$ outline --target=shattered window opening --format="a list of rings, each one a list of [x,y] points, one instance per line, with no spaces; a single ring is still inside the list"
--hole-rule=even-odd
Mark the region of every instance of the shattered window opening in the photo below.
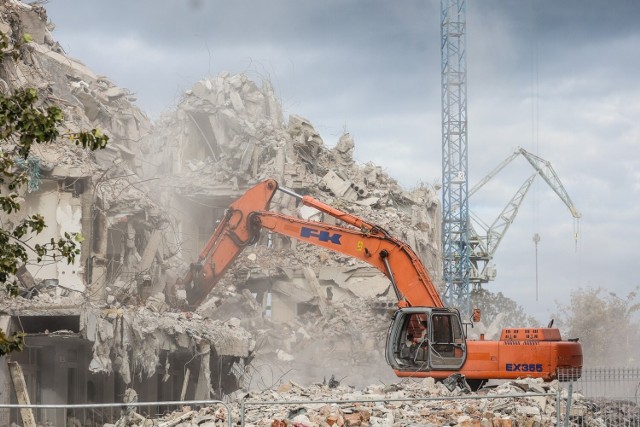
[[[75,333],[80,332],[80,316],[78,315],[73,316],[69,315],[61,316],[48,315],[40,316],[34,315],[36,316],[19,316],[19,323],[17,324],[21,325],[22,331],[28,334],[50,333],[58,331],[69,331]],[[13,320],[17,322],[18,320]]]
[[[63,181],[59,181],[60,186],[60,190],[64,192],[72,193],[73,197],[76,198],[80,197],[80,195],[84,193],[86,185],[86,179],[82,178],[75,178],[67,177]]]

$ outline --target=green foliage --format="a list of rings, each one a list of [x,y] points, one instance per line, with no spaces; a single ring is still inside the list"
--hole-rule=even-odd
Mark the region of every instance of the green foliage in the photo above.
[[[0,152],[0,211],[4,214],[13,214],[21,209],[19,193],[22,187],[29,184],[30,177],[27,168],[20,168],[17,159],[27,159],[34,144],[43,144],[54,143],[62,137],[66,137],[75,144],[91,150],[105,148],[109,138],[98,129],[76,133],[61,134],[60,128],[64,119],[62,111],[57,105],[40,106],[38,102],[38,92],[32,88],[16,90],[12,95],[0,94],[0,144],[3,149]],[[21,220],[10,228],[3,222],[0,232],[0,281],[11,295],[17,295],[19,288],[15,275],[19,267],[28,262],[30,252],[35,253],[38,264],[45,261],[73,263],[80,252],[78,245],[84,238],[78,233],[65,233],[63,237],[52,239],[48,243],[30,246],[28,242],[29,237],[41,233],[46,226],[44,218],[37,213]],[[23,334],[18,333],[8,337],[0,329],[0,354],[21,349]],[[6,51],[6,36],[0,38],[0,51]]]
[[[63,120],[62,110],[54,105],[43,107],[37,106],[38,97],[36,89],[28,88],[15,91],[11,97],[0,93],[0,139],[5,147],[9,144],[15,146],[13,152],[0,151],[0,183],[10,191],[7,195],[0,193],[0,209],[8,214],[21,210],[17,191],[29,182],[29,176],[26,170],[17,168],[13,153],[26,160],[34,143],[54,143],[61,135],[59,128]],[[9,275],[14,275],[20,265],[28,261],[27,247],[37,254],[37,262],[41,262],[49,256],[54,262],[63,259],[72,264],[80,251],[76,246],[79,241],[79,235],[67,233],[57,240],[52,239],[46,244],[29,247],[23,239],[31,233],[40,234],[46,226],[43,216],[36,214],[22,220],[11,230],[0,228],[0,282],[6,284]],[[109,138],[96,128],[88,132],[73,133],[65,135],[77,145],[93,150],[105,147]],[[17,284],[14,280],[7,288],[14,293]]]
[[[14,332],[11,336],[7,336],[0,328],[0,357],[14,351],[22,351],[24,347],[24,338],[25,334],[21,332]]]
[[[8,54],[14,60],[18,60],[21,55],[20,50],[22,44],[21,42],[12,44],[8,36],[4,33],[0,31],[0,61],[3,61]]]
[[[623,297],[599,287],[574,290],[571,295],[569,304],[557,304],[559,312],[556,316],[565,336],[579,338],[583,348],[584,362],[586,366],[636,366],[639,360],[638,351],[640,347],[640,323],[638,317],[640,310],[640,304],[637,300],[637,288]]]

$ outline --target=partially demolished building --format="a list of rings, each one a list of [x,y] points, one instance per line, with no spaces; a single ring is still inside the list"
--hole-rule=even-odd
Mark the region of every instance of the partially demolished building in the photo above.
[[[21,193],[23,210],[1,221],[8,228],[24,215],[38,212],[45,216],[48,226],[33,242],[46,241],[69,232],[81,232],[85,237],[77,263],[28,264],[21,271],[22,297],[0,296],[0,329],[27,331],[27,350],[0,359],[0,402],[12,403],[14,378],[7,362],[19,362],[31,402],[51,403],[120,402],[127,388],[135,390],[141,401],[222,397],[239,388],[270,387],[285,379],[321,379],[326,375],[349,376],[348,382],[358,383],[358,373],[379,372],[388,309],[395,303],[384,275],[355,260],[267,233],[258,245],[247,249],[225,278],[196,313],[186,312],[180,279],[210,236],[228,204],[250,186],[266,178],[276,178],[282,185],[369,219],[412,246],[432,274],[435,283],[440,283],[440,210],[436,189],[426,184],[407,192],[379,166],[354,162],[355,139],[346,132],[329,148],[307,119],[293,114],[286,119],[270,82],[255,83],[245,75],[225,73],[195,83],[175,108],[153,123],[135,106],[135,96],[66,55],[52,37],[44,8],[12,1],[0,4],[0,28],[14,43],[27,32],[33,41],[20,45],[21,60],[1,62],[0,89],[7,93],[18,87],[36,87],[44,102],[54,102],[63,109],[69,131],[99,127],[111,137],[107,149],[91,153],[65,143],[36,147],[23,165],[32,178],[28,191]],[[330,221],[318,211],[299,207],[291,197],[283,195],[273,201],[271,209],[309,219]],[[3,141],[1,150],[10,156],[14,147]]]
[[[0,66],[0,85],[4,94],[23,87],[36,87],[43,103],[55,103],[63,109],[68,131],[98,127],[111,137],[108,149],[90,153],[63,141],[58,144],[36,146],[21,167],[28,169],[31,181],[20,196],[22,210],[2,217],[2,227],[10,229],[24,216],[38,212],[46,218],[47,227],[40,235],[31,237],[30,244],[46,242],[67,232],[81,232],[84,237],[76,264],[31,262],[20,270],[18,277],[23,285],[22,296],[14,299],[4,292],[0,293],[0,329],[10,332],[20,330],[27,332],[26,349],[1,359],[0,367],[0,402],[14,403],[15,376],[8,362],[18,362],[27,393],[33,403],[121,402],[126,388],[135,389],[141,400],[166,400],[220,395],[231,392],[238,387],[237,375],[255,345],[252,336],[237,325],[204,318],[196,314],[170,310],[163,292],[149,293],[168,281],[176,282],[162,262],[174,254],[177,245],[170,243],[172,221],[165,210],[148,196],[151,192],[131,168],[133,152],[130,147],[138,143],[152,128],[150,121],[134,104],[132,95],[63,53],[50,36],[45,9],[13,1],[0,4],[0,29],[21,54],[16,62],[6,55]],[[4,155],[15,155],[15,146],[3,140],[1,148]],[[7,424],[8,412],[0,412],[0,425]],[[28,33],[33,41],[20,43]]]
[[[186,93],[174,112],[163,117],[135,149],[140,150],[134,158],[144,155],[145,162],[138,165],[136,172],[145,179],[157,179],[155,196],[172,209],[181,243],[184,261],[195,260],[229,203],[254,184],[267,178],[275,178],[280,184],[301,194],[309,194],[330,204],[368,219],[410,243],[432,273],[435,281],[439,280],[440,209],[435,188],[425,185],[409,192],[404,190],[378,166],[372,164],[358,165],[353,161],[354,139],[347,133],[343,134],[332,148],[328,148],[308,119],[292,114],[284,121],[281,107],[268,81],[259,86],[245,76],[223,73],[215,78],[200,80]],[[326,372],[326,366],[344,367],[343,376],[356,369],[375,371],[382,365],[382,344],[387,326],[387,309],[394,305],[388,281],[380,272],[353,259],[277,235],[266,234],[256,247],[246,248],[234,269],[213,292],[213,297],[198,311],[211,318],[226,320],[241,306],[252,307],[243,311],[243,326],[255,330],[249,319],[257,316],[259,325],[278,325],[261,336],[259,357],[269,355],[269,370],[279,363],[289,367],[293,365],[297,374],[288,373],[299,380],[340,372]],[[292,197],[279,193],[270,205],[273,210],[307,219],[330,222],[335,220],[311,208],[298,206]],[[317,282],[323,291],[319,292],[311,282]],[[258,373],[261,382],[268,382]],[[317,352],[321,348],[333,350]]]

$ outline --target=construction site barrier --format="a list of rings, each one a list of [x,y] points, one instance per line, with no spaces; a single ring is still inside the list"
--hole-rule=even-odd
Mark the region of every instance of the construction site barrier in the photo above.
[[[6,420],[0,414],[0,426],[9,425],[13,423],[26,427],[31,427],[29,422],[24,420],[35,420],[38,426],[42,425],[50,426],[96,427],[106,424],[123,425],[136,425],[136,416],[154,420],[160,419],[181,408],[190,407],[220,406],[225,408],[227,427],[232,427],[232,413],[228,404],[218,400],[194,400],[192,401],[135,402],[129,403],[53,404],[0,404],[0,413],[9,412],[10,421]],[[179,422],[173,423],[169,421],[178,421],[179,415],[171,420],[165,420],[164,424],[154,422],[152,425],[162,425],[171,426],[179,424]],[[194,416],[189,411],[184,415]]]
[[[153,425],[171,426],[180,421],[180,417],[193,418],[193,413],[185,412],[183,416],[174,412],[186,407],[199,408],[220,406],[226,412],[223,423],[230,427],[234,425],[233,414],[240,417],[240,424],[251,426],[264,423],[267,409],[276,406],[300,408],[294,405],[334,404],[339,405],[369,404],[399,402],[433,401],[435,407],[438,402],[466,400],[488,401],[495,399],[506,400],[505,405],[511,405],[514,409],[523,403],[522,399],[540,397],[552,397],[556,404],[555,415],[550,420],[550,425],[569,427],[640,427],[640,368],[595,368],[582,369],[581,373],[565,371],[560,372],[556,391],[544,393],[497,394],[493,395],[475,394],[451,396],[394,398],[335,400],[272,400],[268,401],[244,400],[232,403],[214,400],[87,404],[34,404],[28,405],[0,404],[0,427],[14,423],[27,427],[27,423],[21,423],[23,416],[22,411],[28,411],[38,425],[95,427],[106,424],[125,425],[128,417],[136,413],[147,419],[157,420]],[[248,408],[264,408],[251,414],[260,414],[262,420],[247,420]]]
[[[563,404],[558,411],[561,415],[564,426],[578,427],[597,426],[611,426],[640,427],[640,368],[590,368],[583,369],[578,380],[574,371],[564,370],[559,372],[561,397]],[[562,381],[566,379],[574,379],[570,381]]]

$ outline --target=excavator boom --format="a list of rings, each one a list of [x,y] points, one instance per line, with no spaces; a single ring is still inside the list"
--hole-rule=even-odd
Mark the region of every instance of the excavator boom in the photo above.
[[[401,306],[420,305],[443,307],[443,303],[421,261],[409,245],[390,236],[385,230],[351,214],[339,210],[308,196],[301,196],[287,189],[280,190],[299,199],[304,204],[358,228],[351,228],[304,220],[291,216],[268,211],[270,201],[279,187],[275,180],[267,180],[253,187],[229,206],[222,221],[200,254],[198,263],[193,265],[183,283],[193,285],[187,287],[187,301],[192,308],[198,306],[219,280],[246,245],[254,243],[258,239],[261,229],[265,229],[357,258],[372,265],[387,275],[391,281]],[[390,255],[394,261],[394,267],[392,271],[388,261]],[[397,283],[402,283],[402,290],[398,288]]]
[[[420,302],[433,307],[443,307],[443,304],[419,258],[407,244],[397,240],[379,229],[362,231],[339,226],[312,222],[273,212],[259,212],[254,215],[253,220],[265,229],[357,258],[375,267],[386,275],[390,279],[395,290],[396,295],[402,306],[416,305]],[[387,259],[394,259],[393,270]],[[398,283],[403,284],[400,290]]]

